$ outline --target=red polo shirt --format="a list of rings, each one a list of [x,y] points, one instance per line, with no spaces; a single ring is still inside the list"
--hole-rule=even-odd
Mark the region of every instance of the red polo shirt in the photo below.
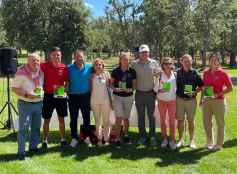
[[[45,93],[53,94],[55,86],[63,86],[66,84],[64,83],[68,81],[68,70],[66,65],[65,65],[61,63],[57,65],[59,66],[54,66],[51,62],[48,62],[41,64],[41,69],[44,73],[44,89]]]
[[[204,86],[212,86],[215,94],[217,94],[224,91],[224,88],[227,87],[227,88],[232,86],[232,83],[230,78],[226,72],[222,69],[220,68],[213,73],[209,70],[210,69],[204,71],[203,76]],[[224,99],[224,95],[222,95],[217,98],[219,99]]]

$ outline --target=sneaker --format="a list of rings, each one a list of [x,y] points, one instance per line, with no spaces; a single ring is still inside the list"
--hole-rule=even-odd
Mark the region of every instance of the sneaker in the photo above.
[[[110,144],[110,142],[106,141],[104,145],[107,146],[111,145]]]
[[[31,159],[29,157],[24,154],[18,154],[19,160],[23,161]]]
[[[219,145],[215,145],[212,149],[213,151],[217,151],[222,150],[222,146]]]
[[[97,144],[100,148],[101,146],[102,148],[103,144],[102,140],[99,140]]]
[[[33,153],[38,153],[39,152],[38,148],[33,148],[28,150],[30,151],[28,152]]]
[[[176,145],[175,145],[174,141],[170,141],[169,144],[170,149],[175,150],[176,149]]]
[[[45,149],[49,148],[48,147],[48,142],[46,141],[45,140],[42,144],[42,148]]]
[[[177,144],[176,143],[176,148],[181,148],[182,147],[184,143],[183,140],[179,140]]]
[[[124,135],[123,140],[123,142],[127,144],[131,144],[131,140],[129,136],[128,135]]]
[[[66,147],[68,145],[66,140],[62,140],[60,141],[61,147]]]
[[[165,139],[162,141],[161,148],[163,148],[167,147],[167,143],[168,144],[166,139]]]
[[[195,143],[193,139],[192,141],[191,139],[189,147],[192,149],[196,149],[197,148]]]
[[[150,145],[153,147],[156,147],[157,146],[157,142],[155,137],[151,137],[150,141]]]
[[[123,144],[122,143],[120,138],[117,138],[117,140],[116,138],[114,142],[117,147],[119,147]]]
[[[212,150],[214,147],[214,145],[212,144],[206,144],[205,147],[207,150]]]
[[[85,144],[87,144],[88,147],[92,147],[92,143],[91,142],[90,137],[88,137],[84,140]]]
[[[78,145],[78,143],[77,139],[73,138],[71,141],[70,146],[74,148]]]
[[[145,145],[146,143],[146,138],[140,138],[137,143],[139,145]]]

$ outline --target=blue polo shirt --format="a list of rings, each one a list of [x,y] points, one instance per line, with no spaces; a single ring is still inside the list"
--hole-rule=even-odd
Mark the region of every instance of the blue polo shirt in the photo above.
[[[80,70],[77,66],[76,64],[72,64],[68,66],[69,74],[69,94],[82,94],[86,93],[90,91],[90,82],[89,77],[91,73],[92,64],[85,63],[83,69]]]

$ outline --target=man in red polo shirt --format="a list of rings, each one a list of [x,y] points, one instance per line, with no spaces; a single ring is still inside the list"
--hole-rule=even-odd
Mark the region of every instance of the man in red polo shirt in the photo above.
[[[48,138],[49,126],[50,120],[52,116],[53,110],[56,109],[58,117],[59,123],[59,127],[61,139],[60,144],[61,142],[61,146],[65,146],[67,144],[65,138],[65,126],[64,119],[67,115],[67,100],[64,94],[66,85],[68,80],[68,71],[67,66],[61,63],[61,53],[60,48],[56,47],[55,47],[50,51],[49,56],[49,60],[45,63],[41,64],[41,68],[44,73],[44,97],[43,102],[42,117],[44,118],[43,129],[43,139],[42,148],[43,148],[47,149],[48,145]]]

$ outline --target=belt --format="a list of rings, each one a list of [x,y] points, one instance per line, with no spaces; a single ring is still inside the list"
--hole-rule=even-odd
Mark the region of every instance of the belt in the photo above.
[[[32,102],[26,101],[19,99],[17,100],[20,102],[32,104],[37,104],[41,102],[43,101],[41,100],[42,101]]]
[[[192,100],[196,98],[194,97],[189,97],[191,98],[183,97],[178,97],[186,101]]]
[[[136,92],[145,93],[150,93],[155,91],[152,90],[146,91],[136,90]]]

